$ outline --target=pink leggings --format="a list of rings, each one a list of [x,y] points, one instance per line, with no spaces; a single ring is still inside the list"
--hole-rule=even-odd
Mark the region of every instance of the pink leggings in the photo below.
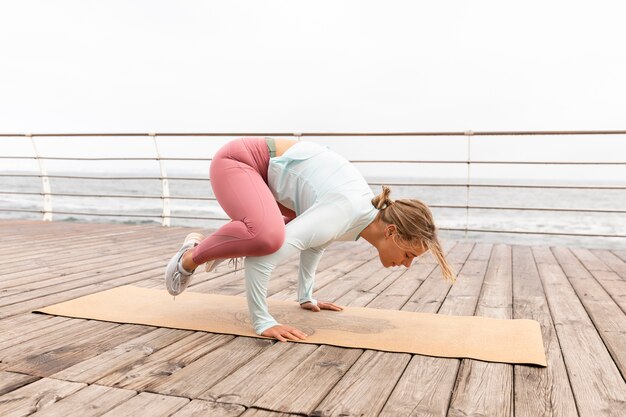
[[[229,142],[218,150],[214,156],[210,166],[210,176],[213,192],[220,205],[232,220],[203,240],[193,251],[193,261],[198,265],[212,259],[248,256],[263,256],[276,252],[282,245],[285,239],[285,224],[295,217],[295,213],[276,202],[267,183],[267,175],[270,157],[269,149],[265,138],[243,137]]]

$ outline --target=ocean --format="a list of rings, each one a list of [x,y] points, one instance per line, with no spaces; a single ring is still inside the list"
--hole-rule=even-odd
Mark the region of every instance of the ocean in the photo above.
[[[465,205],[480,206],[623,210],[626,206],[626,190],[551,189],[519,188],[470,187],[468,202],[465,178],[366,177],[369,183],[387,183],[392,189],[391,199],[416,198],[431,206],[446,205]],[[619,213],[552,212],[547,211],[474,209],[431,207],[438,228],[505,230],[551,233],[574,233],[616,235],[626,235],[626,217]],[[77,197],[52,195],[52,204],[54,221],[138,224],[161,224],[162,202],[161,198],[139,199],[119,197]],[[626,238],[519,234],[504,233],[466,232],[440,230],[441,238],[497,243],[620,249],[626,249]],[[102,180],[67,178],[49,178],[52,194],[142,195],[161,196],[161,180],[147,179]],[[21,219],[42,220],[42,214],[16,211],[11,210],[43,210],[43,199],[41,195],[9,194],[13,192],[42,193],[41,178],[0,176],[0,219]],[[202,228],[208,231],[216,229],[229,220],[216,201],[172,199],[170,203],[171,215],[190,217],[214,217],[222,220],[181,219],[171,218],[171,225]],[[170,196],[213,198],[208,176],[192,175],[204,180],[169,180]],[[531,185],[550,184],[548,180],[494,179],[474,179],[473,184],[524,184]],[[85,173],[67,172],[68,176],[120,176],[139,177],[141,173]],[[393,183],[448,183],[461,184],[453,187],[393,185]],[[60,213],[95,213],[118,214],[118,217]],[[375,195],[381,191],[380,185],[371,185]],[[580,180],[571,184],[585,185]],[[179,172],[170,176],[186,176]],[[65,175],[55,171],[53,175]],[[154,172],[145,176],[155,176]]]

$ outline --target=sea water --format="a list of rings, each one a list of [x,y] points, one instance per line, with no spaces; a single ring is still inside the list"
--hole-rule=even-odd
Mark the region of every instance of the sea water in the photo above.
[[[622,213],[555,212],[530,210],[439,208],[446,205],[533,208],[550,208],[624,210],[626,206],[626,189],[590,189],[470,187],[468,191],[465,178],[420,178],[399,176],[395,177],[365,177],[369,183],[386,183],[392,190],[391,199],[416,198],[430,205],[442,238],[494,243],[544,245],[561,245],[574,247],[626,249],[626,238],[547,235],[450,231],[443,229],[478,229],[550,233],[571,233],[613,235],[626,235],[626,216]],[[137,179],[143,174],[101,173],[72,172],[67,176],[128,176],[130,179],[103,179],[50,178],[53,221],[86,222],[101,222],[160,225],[163,210],[162,183],[157,179]],[[171,225],[206,229],[208,233],[229,221],[228,216],[214,199],[208,175],[192,175],[199,180],[169,180],[170,196],[210,198],[214,200],[188,200],[170,199],[171,216],[192,217],[188,219],[171,218]],[[42,220],[42,212],[34,213],[19,210],[43,211],[42,181],[39,177],[0,176],[0,219],[23,219]],[[550,184],[548,180],[487,180],[473,179],[472,184]],[[453,186],[392,185],[401,183],[460,184]],[[92,194],[106,197],[73,197],[54,194]],[[153,196],[157,198],[144,199],[126,198],[121,196]],[[381,191],[380,185],[371,185],[376,195]],[[35,195],[7,194],[11,192],[38,193]],[[106,216],[62,213],[108,214]],[[209,217],[215,219],[205,220],[194,217]]]

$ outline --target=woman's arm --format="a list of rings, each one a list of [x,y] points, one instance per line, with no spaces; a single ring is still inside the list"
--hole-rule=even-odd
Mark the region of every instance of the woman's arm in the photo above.
[[[329,202],[318,202],[286,225],[286,236],[285,241],[279,250],[271,254],[258,257],[245,257],[245,277],[248,306],[256,334],[261,334],[268,329],[279,324],[269,313],[266,298],[270,274],[276,266],[299,251],[326,246],[343,233],[350,218],[349,207],[340,200]],[[311,250],[309,256],[305,255],[300,264],[298,293],[304,297],[312,297],[314,273],[323,251]]]
[[[325,247],[321,247],[319,248],[308,248],[300,253],[300,262],[298,274],[298,300],[299,304],[303,304],[307,302],[317,305],[317,301],[312,297],[315,275],[318,266],[325,249]]]
[[[299,251],[297,247],[285,241],[279,250],[269,255],[256,257],[248,256],[245,259],[245,282],[247,302],[250,315],[255,332],[260,335],[266,330],[279,324],[269,313],[266,299],[269,280],[271,273],[276,266]]]

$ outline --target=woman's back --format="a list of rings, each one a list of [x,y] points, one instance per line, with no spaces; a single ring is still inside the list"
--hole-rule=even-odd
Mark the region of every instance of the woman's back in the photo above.
[[[268,171],[268,184],[276,201],[300,215],[319,201],[336,197],[347,198],[354,202],[355,206],[360,206],[360,201],[368,212],[371,207],[371,200],[374,195],[361,173],[346,159],[328,147],[312,142],[296,142],[281,156],[277,156],[270,159]]]

